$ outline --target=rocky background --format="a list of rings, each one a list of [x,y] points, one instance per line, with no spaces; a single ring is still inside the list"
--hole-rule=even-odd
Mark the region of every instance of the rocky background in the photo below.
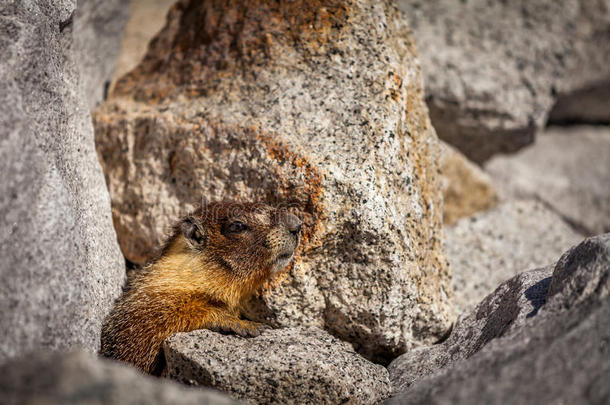
[[[610,403],[610,4],[605,0],[492,2],[480,0],[403,1],[339,0],[282,2],[133,0],[129,6],[118,0],[69,2],[16,0],[0,4],[0,252],[0,404],[45,403],[185,403],[397,403]],[[202,199],[262,199],[273,204],[289,204],[307,225],[299,257],[284,278],[253,298],[248,316],[275,326],[256,338],[246,339],[203,330],[174,335],[163,344],[168,368],[163,380],[144,376],[127,365],[98,358],[100,327],[124,284],[126,270],[151,258],[173,220]]]

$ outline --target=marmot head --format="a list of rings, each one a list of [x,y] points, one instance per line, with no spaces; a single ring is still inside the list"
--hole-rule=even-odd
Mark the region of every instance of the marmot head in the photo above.
[[[253,203],[217,202],[204,205],[191,214],[182,219],[177,226],[164,255],[169,252],[187,254],[223,269],[233,278],[252,279],[253,277],[264,280],[286,268],[292,258],[300,240],[301,219],[283,209],[276,209],[264,204]]]

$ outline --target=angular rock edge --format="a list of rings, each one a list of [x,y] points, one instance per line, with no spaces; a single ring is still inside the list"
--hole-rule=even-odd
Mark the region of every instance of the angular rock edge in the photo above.
[[[386,404],[455,403],[606,403],[610,397],[610,345],[610,233],[587,239],[564,254],[555,266],[546,297],[547,302],[539,308],[537,312],[513,325],[505,313],[499,313],[505,331],[479,350],[465,356],[458,353],[456,361],[429,375],[414,382],[394,376],[392,381],[412,383],[409,388],[388,400]],[[539,286],[535,295],[542,298],[541,290],[546,289],[540,282],[549,283],[543,279],[531,287]],[[528,277],[526,273],[516,277],[500,287],[500,291],[521,278]],[[486,299],[488,303],[502,297],[494,293]],[[545,272],[537,274],[530,280],[534,282],[549,273]],[[490,323],[486,322],[483,328],[474,329],[475,333],[485,332]],[[400,371],[396,362],[396,367],[390,367],[394,374]],[[442,358],[452,357],[455,353],[447,352]],[[425,369],[422,376],[433,368]],[[471,319],[479,314],[472,313]]]
[[[254,338],[244,338],[202,330],[177,334],[167,340],[164,345],[167,367],[166,374],[173,379],[189,384],[209,386],[224,391],[237,398],[253,403],[297,404],[302,403],[343,403],[376,404],[391,394],[388,372],[384,367],[371,363],[356,353],[350,345],[331,336],[326,332],[317,328],[298,327],[265,331],[261,336]]]

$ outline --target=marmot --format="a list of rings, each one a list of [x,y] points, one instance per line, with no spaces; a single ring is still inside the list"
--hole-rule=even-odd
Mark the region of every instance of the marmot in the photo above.
[[[128,282],[126,289],[103,325],[101,348],[101,355],[131,363],[145,372],[158,375],[162,372],[165,362],[161,348],[163,341],[174,333],[190,331],[203,328],[246,336],[257,336],[269,326],[240,318],[241,304],[265,282],[285,268],[292,258],[300,240],[301,221],[296,215],[261,204],[249,204],[219,202],[205,205],[181,220],[164,246],[159,257],[133,275]]]

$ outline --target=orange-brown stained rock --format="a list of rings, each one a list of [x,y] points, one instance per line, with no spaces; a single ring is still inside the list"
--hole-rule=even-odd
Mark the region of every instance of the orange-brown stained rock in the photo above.
[[[180,1],[172,7],[164,32],[153,40],[145,58],[136,69],[119,80],[114,90],[114,95],[128,95],[148,102],[179,94],[189,97],[205,95],[216,88],[219,80],[230,80],[233,75],[245,75],[251,80],[256,81],[256,72],[275,62],[274,53],[284,46],[298,46],[308,53],[314,53],[330,39],[339,35],[343,26],[348,23],[347,4],[342,1],[287,1],[273,2],[264,0],[236,1],[214,0],[201,2],[193,1]]]
[[[441,152],[441,167],[443,180],[443,221],[445,225],[451,225],[461,218],[472,216],[478,212],[493,208],[498,202],[498,195],[489,175],[450,145],[442,143]]]
[[[433,342],[445,333],[451,322],[449,271],[441,246],[441,194],[438,160],[438,143],[424,104],[419,69],[412,40],[400,16],[390,2],[344,1],[244,2],[180,2],[170,11],[166,26],[153,41],[141,65],[122,79],[110,99],[94,115],[97,143],[113,202],[113,214],[122,250],[128,259],[141,264],[152,255],[172,221],[202,200],[228,199],[257,200],[290,206],[305,222],[304,236],[299,258],[279,285],[269,287],[252,304],[249,314],[277,326],[303,324],[318,326],[351,343],[365,356],[382,362],[412,347]]]

